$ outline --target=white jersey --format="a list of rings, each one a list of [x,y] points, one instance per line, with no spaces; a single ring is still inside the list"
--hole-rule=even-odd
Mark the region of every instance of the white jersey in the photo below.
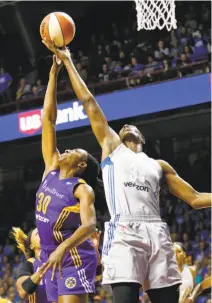
[[[190,270],[188,266],[184,265],[183,270],[180,274],[181,274],[182,282],[181,286],[180,287],[180,295],[182,295],[185,290],[188,289],[190,294],[193,289],[194,285],[193,277]]]
[[[144,153],[136,153],[132,151],[123,144],[120,144],[102,163],[102,171],[105,191],[107,203],[111,218],[115,217],[117,215],[137,216],[141,215],[148,216],[160,216],[159,200],[160,182],[162,175],[162,170],[158,162],[150,158]]]
[[[110,222],[105,222],[105,228],[102,255],[102,263],[104,268],[103,275],[103,284],[109,284],[126,282],[133,283],[137,283],[145,286],[145,290],[167,287],[181,283],[181,278],[178,269],[172,243],[167,224],[162,221],[160,215],[159,201],[160,181],[162,177],[162,169],[157,161],[153,160],[143,153],[135,153],[128,148],[124,144],[120,144],[102,163],[103,178],[106,198],[111,218]],[[149,282],[144,284],[145,280]]]

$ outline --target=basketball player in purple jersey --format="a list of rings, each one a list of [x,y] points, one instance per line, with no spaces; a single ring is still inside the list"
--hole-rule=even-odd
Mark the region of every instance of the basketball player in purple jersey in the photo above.
[[[45,264],[43,265],[40,260],[40,240],[37,229],[35,229],[28,234],[28,236],[24,234],[24,232],[19,228],[13,228],[13,235],[17,243],[17,247],[23,252],[26,258],[26,261],[22,262],[17,269],[16,280],[16,285],[18,293],[21,299],[24,299],[24,303],[48,303],[46,293],[46,289],[45,280],[43,277],[46,266]]]
[[[104,266],[103,279],[103,284],[111,284],[113,292],[114,303],[137,303],[139,299],[139,289],[141,284],[148,295],[152,303],[162,303],[166,302],[179,303],[179,286],[182,280],[179,273],[167,224],[161,221],[159,203],[160,182],[164,176],[170,192],[184,201],[194,208],[198,209],[211,206],[211,193],[200,193],[193,189],[190,185],[180,178],[174,169],[166,162],[161,160],[157,161],[150,158],[142,152],[145,138],[135,126],[125,125],[118,134],[110,128],[104,115],[95,99],[79,75],[72,62],[70,53],[68,49],[60,50],[53,45],[43,40],[43,43],[63,61],[68,73],[74,90],[78,98],[82,103],[90,120],[92,129],[102,149],[102,172],[107,203],[111,217],[110,223],[106,221],[102,261]]]
[[[47,297],[50,302],[69,303],[83,303],[87,302],[88,294],[95,291],[94,285],[97,266],[97,258],[96,251],[92,242],[89,238],[95,232],[96,224],[96,219],[94,205],[95,196],[94,191],[98,185],[99,163],[90,155],[86,151],[81,149],[67,150],[61,155],[57,149],[55,128],[57,115],[56,88],[57,76],[61,67],[56,61],[56,57],[54,56],[43,107],[42,126],[42,152],[45,165],[45,170],[42,182],[36,194],[36,206],[35,210],[36,222],[41,242],[41,260],[47,264],[46,285]]]

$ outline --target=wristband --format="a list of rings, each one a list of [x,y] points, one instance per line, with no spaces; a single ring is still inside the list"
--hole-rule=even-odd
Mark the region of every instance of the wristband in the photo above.
[[[38,285],[33,282],[30,277],[26,279],[22,284],[22,288],[29,294],[33,294],[35,291]]]

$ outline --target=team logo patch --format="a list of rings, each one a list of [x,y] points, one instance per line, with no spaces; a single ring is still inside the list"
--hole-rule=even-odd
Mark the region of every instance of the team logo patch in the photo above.
[[[71,289],[75,287],[76,285],[76,279],[74,277],[70,277],[66,279],[65,282],[65,286],[69,289]]]

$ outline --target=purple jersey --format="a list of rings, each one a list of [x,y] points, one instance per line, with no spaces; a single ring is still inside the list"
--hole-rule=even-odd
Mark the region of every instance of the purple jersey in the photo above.
[[[23,262],[18,266],[17,271],[16,279],[18,279],[21,277],[26,276],[30,276],[37,272],[42,265],[42,262],[39,260],[35,258],[31,258]],[[46,289],[46,283],[45,279],[42,279],[40,283],[37,287],[35,292],[31,295],[27,296],[27,298],[23,301],[26,303],[46,303],[51,302],[47,300]]]
[[[48,303],[46,292],[46,286],[45,279],[42,279],[39,285],[36,289],[35,293],[29,296],[27,302],[40,303]],[[41,261],[35,258],[27,260],[30,261],[31,261],[33,265],[33,273],[37,272],[42,265]]]
[[[45,177],[38,190],[36,196],[36,210],[35,208],[36,221],[41,243],[41,258],[42,262],[46,262],[51,254],[61,242],[72,236],[73,232],[81,225],[80,214],[80,203],[74,196],[74,191],[79,184],[85,183],[85,181],[79,178],[68,178],[60,180],[59,177],[59,170],[53,170]],[[58,296],[63,295],[92,293],[96,290],[94,286],[97,264],[97,258],[96,251],[91,240],[88,239],[65,254],[63,261],[62,268],[63,278],[61,279],[58,272],[56,274],[55,280],[51,282],[51,270],[46,273],[46,281],[47,297],[50,302],[57,302]]]
[[[37,192],[36,197],[36,210],[35,208],[36,222],[41,242],[41,247],[48,247],[57,246],[66,239],[70,237],[76,229],[80,226],[81,222],[80,217],[80,204],[78,200],[74,197],[74,191],[77,185],[85,183],[85,181],[79,178],[70,178],[59,180],[59,170],[54,170],[49,173],[43,181],[40,186]],[[82,244],[85,248],[92,245],[90,240],[89,240]]]

